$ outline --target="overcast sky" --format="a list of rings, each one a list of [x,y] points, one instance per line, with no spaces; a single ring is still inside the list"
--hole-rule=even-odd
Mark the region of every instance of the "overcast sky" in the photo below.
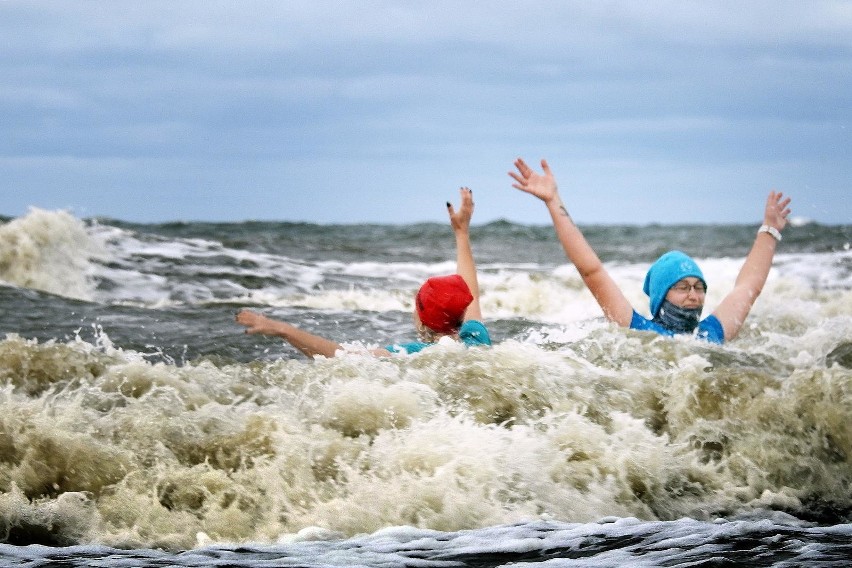
[[[426,2],[289,0],[285,1],[0,1],[0,215],[21,216],[31,207],[69,210],[79,217],[105,216],[131,221],[195,221],[288,220],[324,223],[444,221],[446,200],[457,201],[461,184],[474,188],[477,224],[502,218],[525,223],[549,223],[543,204],[512,188],[507,172],[516,156],[550,161],[568,208],[579,223],[759,222],[768,190],[777,188],[793,196],[794,215],[826,223],[852,223],[852,1],[623,2],[599,1]]]

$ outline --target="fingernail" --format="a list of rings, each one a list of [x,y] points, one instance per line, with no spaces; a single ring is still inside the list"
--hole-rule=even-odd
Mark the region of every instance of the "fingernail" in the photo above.
[[[448,208],[451,207],[451,203],[450,202],[446,202],[446,205]]]

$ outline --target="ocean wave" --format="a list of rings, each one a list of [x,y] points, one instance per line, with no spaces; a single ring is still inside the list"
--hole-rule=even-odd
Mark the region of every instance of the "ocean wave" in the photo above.
[[[344,356],[313,361],[286,359],[241,363],[200,360],[179,365],[151,361],[142,353],[117,347],[103,333],[97,341],[39,342],[9,335],[0,345],[0,444],[4,458],[0,463],[0,520],[17,542],[96,542],[122,547],[191,548],[202,533],[214,542],[275,542],[315,526],[346,537],[406,525],[450,532],[546,518],[590,523],[607,516],[670,521],[684,517],[702,520],[776,510],[807,520],[842,522],[852,511],[850,484],[852,371],[831,355],[852,332],[848,317],[838,317],[803,332],[749,334],[736,346],[712,346],[689,339],[673,340],[600,326],[566,342],[506,340],[489,350],[440,345],[414,356],[373,359],[356,342]]]
[[[48,211],[32,207],[27,214],[0,226],[0,280],[12,285],[44,291],[69,297],[87,300],[93,298],[95,286],[94,259],[104,260],[105,252],[89,235],[83,222],[66,211]]]

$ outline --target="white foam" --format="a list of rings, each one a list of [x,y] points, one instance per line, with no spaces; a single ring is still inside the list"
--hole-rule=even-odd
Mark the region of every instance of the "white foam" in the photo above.
[[[16,286],[30,288],[84,300],[92,298],[94,292],[93,269],[92,259],[104,259],[105,252],[96,241],[90,238],[83,223],[65,211],[48,211],[32,207],[26,215],[0,226],[0,280]]]

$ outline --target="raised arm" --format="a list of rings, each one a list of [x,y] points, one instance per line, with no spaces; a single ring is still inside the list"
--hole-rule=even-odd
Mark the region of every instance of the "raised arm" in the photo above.
[[[300,351],[309,357],[320,355],[332,358],[342,347],[337,343],[302,330],[286,322],[271,319],[261,314],[248,310],[240,310],[236,316],[236,321],[246,327],[245,334],[261,334],[283,338]]]
[[[474,208],[471,189],[463,186],[460,190],[461,202],[460,207],[457,212],[451,203],[447,201],[447,207],[451,225],[455,236],[457,260],[457,273],[464,279],[470,290],[473,300],[465,311],[464,320],[481,320],[482,316],[480,304],[480,297],[477,273],[471,247],[469,232],[469,227]]]
[[[780,240],[780,233],[786,226],[791,198],[784,198],[783,193],[771,191],[767,199],[762,227],[759,231],[735,282],[734,289],[726,296],[713,313],[722,324],[726,341],[734,338],[739,332],[756,299],[761,292],[769,273],[777,244]],[[771,233],[772,229],[778,233],[778,239]],[[767,231],[764,227],[771,228]]]
[[[618,286],[605,269],[602,263],[568,213],[558,193],[556,181],[546,161],[541,160],[542,174],[535,173],[520,157],[514,164],[518,171],[508,173],[516,182],[512,186],[537,197],[543,201],[551,215],[557,236],[569,260],[574,264],[583,280],[601,307],[606,318],[624,327],[630,326],[633,308]]]

